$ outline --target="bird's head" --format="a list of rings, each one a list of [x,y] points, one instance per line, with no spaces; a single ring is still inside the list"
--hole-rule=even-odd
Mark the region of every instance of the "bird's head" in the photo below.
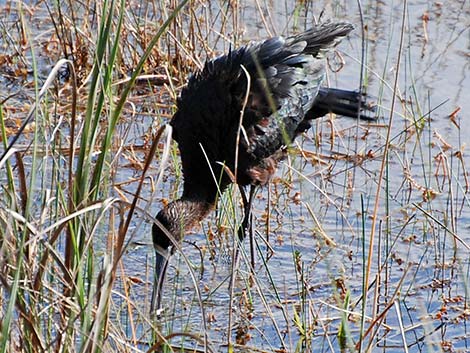
[[[152,233],[153,243],[156,251],[163,251],[164,254],[175,241],[178,242],[182,239],[186,231],[190,230],[204,218],[212,207],[213,205],[207,202],[193,199],[182,198],[178,200],[171,202],[156,215],[156,221],[153,226]]]
[[[201,220],[208,212],[212,206],[209,203],[192,199],[180,199],[170,203],[159,212],[156,216],[156,220],[153,225],[152,230],[152,238],[155,251],[155,258],[156,260],[155,267],[154,288],[152,298],[151,310],[160,309],[161,293],[164,279],[168,262],[174,248],[172,245],[176,242],[180,242],[184,235],[185,231],[190,229]]]

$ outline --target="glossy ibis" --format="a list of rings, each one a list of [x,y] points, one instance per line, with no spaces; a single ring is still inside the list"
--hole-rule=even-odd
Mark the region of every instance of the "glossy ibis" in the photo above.
[[[230,183],[235,182],[241,187],[244,202],[245,214],[239,237],[243,238],[249,222],[254,186],[266,184],[275,171],[277,164],[286,153],[286,147],[295,137],[309,128],[312,120],[330,112],[351,117],[369,119],[363,112],[370,110],[360,93],[322,87],[325,75],[325,54],[353,29],[352,24],[327,22],[316,26],[302,33],[286,38],[276,37],[244,46],[207,62],[202,70],[192,75],[177,102],[177,110],[170,123],[173,128],[173,138],[177,141],[181,156],[184,179],[184,189],[181,198],[168,204],[156,216],[157,221],[153,227],[153,241],[156,253],[155,281],[152,308],[160,308],[161,290],[168,261],[174,247],[162,225],[175,241],[181,241],[186,231],[202,220],[214,206],[218,192],[223,192]],[[249,200],[244,194],[243,186],[251,185]]]

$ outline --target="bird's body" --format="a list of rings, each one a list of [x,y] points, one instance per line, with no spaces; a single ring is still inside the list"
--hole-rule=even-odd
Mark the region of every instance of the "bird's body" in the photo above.
[[[266,184],[276,169],[277,163],[285,153],[285,148],[296,136],[310,127],[310,121],[331,111],[355,117],[362,117],[358,112],[366,107],[356,92],[329,89],[321,87],[325,73],[324,54],[336,44],[354,28],[349,23],[324,23],[298,35],[288,38],[276,37],[239,48],[206,63],[203,70],[192,76],[177,102],[177,111],[170,123],[173,128],[173,138],[177,141],[181,156],[184,179],[184,190],[181,198],[169,204],[156,217],[160,224],[155,224],[153,228],[153,240],[157,254],[157,276],[160,282],[158,293],[162,282],[171,241],[161,226],[167,229],[173,240],[180,241],[187,230],[204,218],[214,205],[218,192],[223,192],[229,184],[235,181],[241,186]]]

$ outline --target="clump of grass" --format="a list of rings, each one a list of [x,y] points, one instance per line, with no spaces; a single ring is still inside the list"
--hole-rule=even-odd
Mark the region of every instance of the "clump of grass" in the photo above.
[[[1,219],[4,225],[2,233],[2,289],[5,298],[9,298],[7,306],[2,306],[3,312],[1,350],[13,349],[12,342],[18,342],[16,349],[24,351],[65,350],[97,351],[108,345],[110,306],[112,290],[122,255],[125,249],[126,234],[135,209],[144,177],[156,148],[159,137],[157,133],[132,204],[125,204],[112,196],[112,180],[118,159],[114,153],[116,128],[124,106],[138,76],[156,44],[185,2],[176,7],[151,39],[124,88],[120,93],[112,87],[118,73],[112,70],[117,64],[125,13],[124,2],[111,1],[102,3],[96,24],[99,28],[85,86],[79,88],[86,100],[83,110],[78,109],[78,79],[75,68],[83,63],[76,58],[85,49],[75,47],[65,27],[71,18],[60,16],[57,23],[53,20],[64,54],[76,60],[60,60],[39,92],[39,80],[34,46],[29,27],[25,26],[28,42],[32,43],[30,52],[36,86],[36,100],[29,116],[14,138],[7,140],[4,115],[1,114],[4,150],[1,160],[8,172],[8,182],[5,186]],[[51,85],[63,65],[68,65],[70,86],[63,94],[68,94],[65,104],[70,108],[65,119],[49,115],[59,109],[59,97],[49,96]],[[24,128],[33,121],[35,128],[30,149],[16,153],[15,169],[10,159]],[[96,251],[101,248],[105,255],[97,263]],[[72,15],[73,25],[79,25],[79,20]],[[75,29],[76,38],[83,34]],[[86,71],[88,66],[84,65],[78,68]],[[61,14],[60,3],[56,11]],[[133,340],[135,345],[137,341],[135,334]],[[113,339],[114,345],[120,341]]]

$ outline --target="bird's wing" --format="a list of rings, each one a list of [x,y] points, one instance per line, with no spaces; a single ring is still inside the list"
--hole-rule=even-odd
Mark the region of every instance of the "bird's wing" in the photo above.
[[[252,68],[249,72],[251,77],[251,86],[245,110],[243,123],[248,139],[246,146],[248,153],[252,154],[255,159],[262,159],[271,155],[283,145],[290,143],[295,136],[295,131],[307,112],[312,106],[314,100],[324,76],[324,64],[311,55],[304,53],[306,46],[305,40],[291,44],[282,38],[274,38],[249,49],[246,58],[253,60]],[[242,82],[239,95],[245,94]],[[268,54],[273,51],[273,55]]]
[[[244,98],[248,98],[244,113],[244,119],[243,123],[248,139],[246,146],[247,151],[256,160],[265,158],[276,152],[280,147],[289,143],[293,140],[306,113],[311,109],[324,77],[325,69],[324,62],[320,59],[346,35],[353,29],[352,25],[345,23],[324,23],[302,33],[288,38],[276,37],[247,46],[238,56],[239,61],[250,77],[250,84],[249,91],[245,71],[241,69],[233,94],[239,101],[244,102]]]
[[[204,69],[192,76],[182,92],[177,104],[178,110],[171,122],[174,129],[174,137],[179,145],[185,178],[185,193],[198,188],[191,185],[214,184],[214,178],[222,177],[222,188],[230,182],[226,177],[220,163],[225,163],[230,170],[246,170],[274,153],[293,139],[307,111],[311,108],[324,76],[324,63],[320,59],[327,50],[353,29],[351,25],[339,23],[327,23],[315,27],[308,31],[286,39],[277,37],[245,46],[207,62]],[[239,123],[242,116],[243,131],[239,132]],[[239,160],[235,164],[235,156],[238,152]],[[238,135],[241,143],[236,144]],[[213,189],[207,193],[212,195]]]

